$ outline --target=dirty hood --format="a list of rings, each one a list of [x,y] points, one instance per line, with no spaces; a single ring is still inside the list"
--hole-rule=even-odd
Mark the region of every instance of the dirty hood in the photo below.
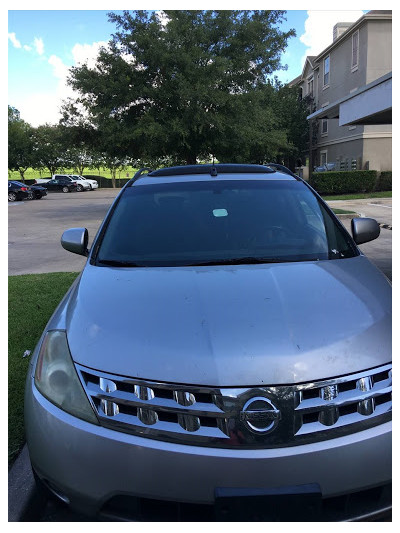
[[[342,375],[381,365],[391,360],[391,288],[385,277],[363,256],[348,259],[314,262],[255,265],[163,268],[107,268],[88,265],[53,319],[53,327],[65,327],[73,359],[82,365],[109,373],[157,381],[215,386],[250,386],[300,383]]]

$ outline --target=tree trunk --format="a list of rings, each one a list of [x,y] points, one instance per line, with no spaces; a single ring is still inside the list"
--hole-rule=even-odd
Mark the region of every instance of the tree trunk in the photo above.
[[[19,172],[23,183],[25,183],[24,175],[25,171],[25,169],[23,169],[19,168],[18,170]]]
[[[196,155],[190,154],[186,156],[186,164],[189,165],[196,165],[197,163],[197,159]]]
[[[112,183],[112,187],[115,188],[116,188],[116,169],[111,169]]]

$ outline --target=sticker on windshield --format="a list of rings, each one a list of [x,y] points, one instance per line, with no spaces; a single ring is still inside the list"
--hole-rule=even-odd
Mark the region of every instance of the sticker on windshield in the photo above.
[[[213,215],[216,217],[223,217],[228,215],[228,213],[226,209],[214,209],[213,211]]]

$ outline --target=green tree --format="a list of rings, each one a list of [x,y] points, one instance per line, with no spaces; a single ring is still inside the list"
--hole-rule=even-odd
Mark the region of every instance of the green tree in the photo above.
[[[302,159],[305,163],[305,158],[309,143],[309,124],[306,117],[310,114],[308,98],[302,99],[298,88],[283,85],[275,78],[276,96],[274,107],[279,123],[279,128],[285,132],[287,137],[287,145],[277,155],[277,162],[281,162],[293,171]]]
[[[60,126],[45,124],[34,129],[34,160],[33,165],[35,169],[44,168],[48,169],[51,175],[56,173],[58,169],[63,168],[66,164],[67,160],[66,155],[65,137]]]
[[[283,32],[278,28],[284,17],[285,11],[197,11],[165,11],[165,17],[161,18],[155,13],[143,11],[125,12],[121,15],[110,13],[109,18],[118,28],[109,45],[100,52],[95,69],[84,65],[72,69],[68,83],[80,94],[78,101],[84,108],[88,119],[99,132],[118,130],[123,143],[119,152],[112,142],[107,143],[116,156],[126,156],[147,161],[168,160],[175,163],[195,163],[199,159],[208,159],[211,153],[221,160],[259,161],[267,159],[285,148],[288,140],[271,106],[276,88],[267,81],[273,72],[281,68],[280,57],[294,31]]]
[[[33,140],[33,128],[27,123],[20,118],[20,114],[18,110],[8,105],[8,169],[12,171],[18,171],[23,182],[25,181],[24,176],[27,169],[33,165],[33,149],[34,145]]]

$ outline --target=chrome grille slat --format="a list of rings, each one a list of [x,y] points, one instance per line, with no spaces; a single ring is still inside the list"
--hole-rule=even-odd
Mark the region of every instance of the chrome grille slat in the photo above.
[[[111,424],[110,419],[105,417],[103,420],[105,426],[114,429],[118,429],[129,433],[133,425],[137,426],[139,434],[152,428],[151,427],[142,423],[138,417],[132,417],[129,415],[119,413],[115,418]],[[169,433],[173,432],[182,435],[188,435],[187,431],[183,428],[174,423],[162,421],[157,421],[157,430]],[[228,436],[223,433],[223,431],[218,428],[206,428],[203,435],[209,438],[228,439]]]
[[[87,386],[87,390],[92,398],[100,400],[118,401],[120,403],[128,406],[157,409],[158,410],[175,412],[180,411],[184,414],[190,414],[196,416],[202,416],[225,417],[225,413],[214,404],[197,403],[187,407],[179,404],[172,400],[157,398],[156,397],[150,400],[142,400],[132,395],[132,394],[117,390],[111,393],[107,393],[91,384]]]
[[[303,424],[300,430],[295,434],[299,436],[311,434],[321,432],[331,431],[333,426],[325,426],[318,422],[310,422],[312,423]],[[341,428],[355,424],[359,423],[362,424],[365,420],[365,416],[358,413],[346,415],[341,415],[333,428]],[[375,416],[379,416],[384,415],[388,412],[389,404],[383,404],[376,407],[374,412]]]
[[[299,412],[309,412],[321,409],[346,405],[357,402],[365,401],[369,399],[375,398],[391,392],[391,386],[386,386],[388,387],[377,389],[372,388],[366,393],[359,392],[357,395],[350,391],[338,394],[334,401],[323,401],[319,398],[303,400],[295,409]]]
[[[144,437],[178,443],[217,447],[267,448],[290,446],[334,438],[366,429],[391,420],[392,396],[391,364],[353,374],[309,383],[293,385],[218,388],[157,382],[141,379],[124,377],[89,369],[77,364],[77,371],[87,395],[98,417],[100,424],[108,428]]]

